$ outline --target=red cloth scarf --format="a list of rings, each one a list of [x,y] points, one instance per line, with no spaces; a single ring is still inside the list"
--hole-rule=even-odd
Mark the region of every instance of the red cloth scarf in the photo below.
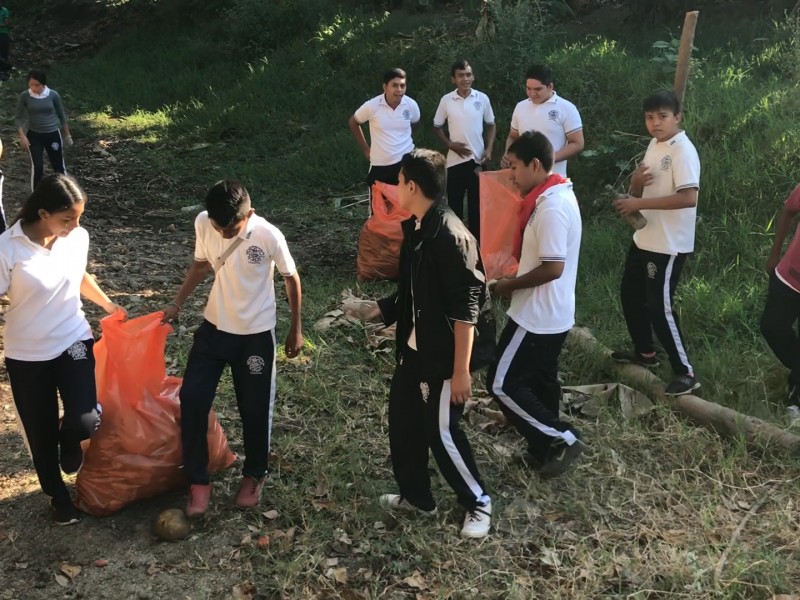
[[[535,209],[537,200],[545,191],[551,187],[568,182],[562,175],[555,173],[551,173],[545,181],[530,191],[524,198],[521,211],[519,216],[518,225],[515,235],[513,249],[513,254],[518,262],[521,257],[522,244],[524,231]]]

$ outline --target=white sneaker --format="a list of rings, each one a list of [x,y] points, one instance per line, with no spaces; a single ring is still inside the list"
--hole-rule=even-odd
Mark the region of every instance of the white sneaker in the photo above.
[[[796,405],[789,405],[786,409],[786,414],[790,424],[791,425],[795,424],[795,422],[800,421],[800,408]]]
[[[492,508],[491,501],[484,506],[478,506],[473,510],[467,512],[461,532],[461,536],[465,538],[482,538],[487,536],[489,532],[491,524],[491,518]]]
[[[437,509],[427,510],[422,509],[414,505],[398,494],[382,494],[379,499],[380,506],[385,510],[391,512],[403,512],[414,513],[426,516],[435,516],[437,513]]]

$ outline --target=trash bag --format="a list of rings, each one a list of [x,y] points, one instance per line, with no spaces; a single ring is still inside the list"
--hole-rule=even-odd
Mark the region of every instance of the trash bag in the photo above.
[[[359,281],[396,280],[399,275],[400,250],[403,237],[401,223],[412,215],[398,207],[397,186],[375,181],[372,187],[372,214],[364,223],[358,241],[357,264],[357,276]]]
[[[180,468],[182,463],[179,392],[183,379],[166,375],[165,360],[166,337],[173,329],[160,323],[164,313],[157,312],[126,321],[118,313],[105,318],[100,323],[103,336],[94,346],[98,399],[102,407],[101,424],[85,449],[84,461],[76,480],[78,508],[95,516],[110,515],[131,502],[153,497],[187,484]],[[210,416],[208,434],[210,471],[219,471],[231,465],[236,457],[230,450],[223,431],[212,411]]]
[[[518,262],[513,253],[515,234],[523,201],[518,192],[511,182],[511,169],[496,171],[484,171],[480,173],[480,229],[481,235],[480,244],[482,258],[488,281],[516,275]]]

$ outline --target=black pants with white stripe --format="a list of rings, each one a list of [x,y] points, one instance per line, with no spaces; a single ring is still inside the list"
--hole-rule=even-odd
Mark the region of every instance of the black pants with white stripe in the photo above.
[[[480,243],[480,197],[479,174],[481,167],[473,160],[467,161],[447,168],[447,189],[448,205],[459,218],[463,219],[464,196],[467,195],[467,206],[468,228]]]
[[[401,496],[421,509],[432,510],[435,506],[428,469],[429,448],[443,476],[456,493],[459,503],[469,511],[489,502],[468,441],[459,424],[464,410],[463,405],[453,405],[450,401],[450,381],[422,381],[419,372],[419,359],[416,352],[410,350],[396,369],[389,393],[389,431],[392,466]]]
[[[25,361],[6,358],[5,362],[15,405],[43,492],[59,503],[71,500],[61,474],[59,459],[59,446],[71,447],[90,437],[99,425],[100,420],[95,378],[94,339],[87,339],[76,343],[56,358],[48,361]],[[64,409],[64,418],[59,426],[59,395]]]
[[[568,332],[556,334],[537,334],[529,332],[509,318],[501,335],[498,346],[498,360],[490,367],[487,377],[488,387],[505,415],[527,441],[529,453],[541,462],[545,463],[552,441],[562,439],[571,446],[576,440],[576,430],[559,418],[559,407],[561,396],[561,389],[558,379],[558,359]]]
[[[760,324],[761,332],[771,349],[784,366],[790,369],[789,383],[790,389],[800,386],[800,338],[794,327],[800,328],[800,294],[780,280],[773,272],[770,276],[767,298]]]
[[[4,208],[3,199],[4,176],[2,171],[0,171],[0,233],[4,232],[7,227],[7,223]]]
[[[207,436],[210,410],[225,366],[230,365],[236,399],[242,423],[245,458],[242,473],[258,480],[267,473],[275,393],[275,340],[273,330],[247,335],[238,335],[221,331],[205,320],[195,332],[180,393],[181,415],[181,430],[184,470],[188,481],[193,484],[209,484],[209,475],[207,467],[209,461]]]
[[[635,351],[641,353],[650,353],[655,351],[652,336],[653,330],[667,354],[674,372],[679,375],[694,372],[688,358],[673,301],[675,290],[688,254],[669,255],[642,250],[632,243],[627,258],[621,284],[621,297],[623,313]]]
[[[26,134],[30,144],[29,150],[32,166],[32,171],[31,188],[33,190],[44,175],[44,153],[46,152],[50,161],[53,171],[59,173],[66,174],[66,168],[64,160],[62,133],[58,130],[46,133],[42,133],[29,130]]]

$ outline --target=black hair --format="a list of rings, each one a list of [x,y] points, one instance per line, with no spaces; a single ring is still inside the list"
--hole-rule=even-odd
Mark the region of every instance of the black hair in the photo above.
[[[673,89],[660,89],[645,97],[642,103],[643,112],[652,112],[661,109],[670,109],[676,116],[682,111],[681,103]]]
[[[543,133],[536,131],[529,131],[520,135],[509,147],[507,153],[513,154],[527,166],[535,159],[539,160],[546,172],[550,172],[553,166],[554,160],[554,153],[552,144],[549,140]]]
[[[40,180],[31,194],[25,201],[16,216],[14,222],[21,221],[31,223],[41,220],[40,209],[51,213],[56,213],[68,210],[76,204],[86,202],[88,196],[73,177],[59,173],[46,176]]]
[[[221,180],[214,184],[208,191],[205,198],[205,207],[208,212],[208,216],[221,228],[228,228],[238,223],[247,216],[251,208],[251,200],[248,192],[242,183],[236,180]]]
[[[553,75],[551,70],[546,66],[540,64],[536,64],[529,67],[525,75],[525,80],[532,79],[540,81],[545,86],[550,86],[553,82]]]
[[[401,171],[406,182],[413,181],[419,186],[425,197],[432,201],[437,202],[443,198],[446,188],[446,181],[447,173],[445,157],[439,152],[428,149],[418,148],[404,155],[401,161]]]
[[[384,73],[383,78],[383,84],[388,84],[392,79],[399,78],[406,79],[407,77],[406,73],[403,69],[399,68],[392,68]]]
[[[455,61],[451,66],[451,77],[455,76],[457,70],[465,70],[472,67],[466,59],[462,58]]]
[[[47,85],[47,76],[45,71],[41,69],[31,69],[28,74],[27,81],[33,79],[37,81],[43,85]]]

